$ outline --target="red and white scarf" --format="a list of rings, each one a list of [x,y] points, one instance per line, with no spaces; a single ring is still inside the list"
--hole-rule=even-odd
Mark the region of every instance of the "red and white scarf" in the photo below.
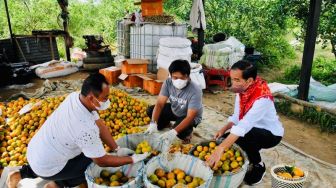
[[[259,77],[257,77],[252,85],[249,86],[244,92],[239,94],[240,100],[240,104],[239,120],[243,119],[243,118],[253,105],[255,101],[261,98],[268,98],[273,101],[273,97],[271,92],[265,80],[263,80]]]

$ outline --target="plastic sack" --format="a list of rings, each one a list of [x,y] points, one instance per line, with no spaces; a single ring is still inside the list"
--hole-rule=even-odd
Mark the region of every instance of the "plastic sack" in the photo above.
[[[185,38],[179,37],[163,37],[165,38],[161,38],[159,41],[160,46],[162,46],[172,48],[186,48],[191,47],[191,41]]]
[[[200,60],[200,63],[205,65],[210,68],[224,69],[228,69],[235,63],[243,58],[245,54],[244,51],[245,47],[244,46],[240,41],[233,37],[231,37],[225,41],[220,42],[218,43],[205,45],[203,49],[203,54]]]
[[[166,69],[167,71],[172,62],[179,59],[186,60],[189,62],[191,62],[191,55],[183,55],[177,56],[179,55],[173,56],[166,56],[162,54],[159,53],[157,59],[157,68],[161,68],[159,67]]]
[[[336,100],[336,84],[326,86],[315,80],[311,77],[310,82],[309,93],[308,98],[311,99],[319,101],[335,102]]]
[[[86,52],[82,51],[82,49],[78,48],[74,48],[72,53],[71,54],[71,59],[77,62],[78,61],[83,61],[83,59],[87,57],[87,56]]]
[[[111,186],[99,185],[94,183],[94,178],[100,176],[100,172],[105,169],[111,172],[115,172],[119,170],[123,172],[127,177],[132,177],[136,178],[127,183],[121,186],[115,186],[115,188],[134,188],[141,187],[143,183],[142,178],[142,171],[144,167],[144,162],[140,162],[138,163],[126,165],[119,167],[103,167],[105,168],[100,167],[94,163],[90,164],[85,172],[85,177],[89,188],[107,188]]]
[[[235,143],[232,147],[236,150],[239,150],[243,156],[245,160],[245,162],[242,167],[241,170],[236,173],[229,175],[214,176],[211,183],[210,187],[213,188],[236,188],[240,186],[243,181],[244,178],[248,168],[249,163],[248,158],[245,152],[236,144]]]
[[[213,172],[204,162],[197,158],[192,156],[179,153],[174,154],[160,155],[151,159],[146,165],[143,172],[143,180],[146,188],[160,188],[156,185],[154,185],[148,180],[148,176],[149,176],[154,173],[154,172],[157,168],[161,168],[166,171],[170,171],[176,168],[178,168],[182,170],[187,174],[194,177],[199,177],[201,178],[206,182],[197,188],[207,188],[211,185],[210,184],[213,177]]]
[[[169,146],[164,144],[164,142],[163,141],[159,139],[160,134],[152,134],[139,133],[135,134],[129,134],[122,137],[117,140],[116,141],[117,145],[121,147],[125,147],[130,149],[135,150],[138,144],[145,140],[151,145],[152,149],[159,151],[167,151],[169,150]]]
[[[82,64],[78,62],[78,64],[70,62],[53,60],[42,64],[40,64],[30,67],[32,69],[36,68],[35,72],[38,77],[43,78],[50,78],[63,76],[71,74],[78,71],[79,70],[78,67],[82,65]]]
[[[202,65],[200,64],[194,63],[190,63],[191,67],[191,71],[190,76],[191,80],[196,84],[202,89],[205,89],[206,88],[206,84],[204,75],[202,69]]]
[[[191,56],[192,54],[192,49],[190,47],[182,48],[177,48],[161,46],[160,44],[158,51],[158,53],[166,56]]]

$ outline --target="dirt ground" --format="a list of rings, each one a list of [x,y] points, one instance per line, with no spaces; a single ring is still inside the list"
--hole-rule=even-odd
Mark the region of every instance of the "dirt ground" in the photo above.
[[[321,133],[317,127],[301,121],[291,118],[289,118],[280,114],[280,119],[283,124],[285,128],[285,133],[284,140],[290,144],[298,148],[306,153],[329,163],[336,164],[336,134]],[[215,94],[205,91],[204,94],[203,101],[204,105],[208,106],[224,114],[228,115],[232,114],[233,110],[234,100],[234,94],[225,91]],[[34,92],[38,88],[42,86],[44,80],[37,78],[33,80],[34,86],[30,88],[21,90],[6,89],[2,88],[0,90],[0,102],[5,100],[12,95],[21,91],[30,92]],[[76,80],[85,78],[89,74],[86,72],[80,72],[67,76],[61,78],[63,80]],[[50,81],[60,80],[60,78],[54,78]]]

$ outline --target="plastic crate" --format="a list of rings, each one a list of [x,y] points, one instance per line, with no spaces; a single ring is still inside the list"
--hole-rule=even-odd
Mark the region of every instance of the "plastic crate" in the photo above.
[[[125,56],[127,58],[131,57],[130,56],[130,29],[131,21],[129,21],[125,19],[126,20],[121,20],[117,21],[117,44],[118,54]]]
[[[187,24],[170,24],[148,23],[144,23],[139,26],[133,25],[130,26],[130,58],[150,59],[150,63],[149,70],[156,72],[157,68],[156,57],[159,46],[159,42],[160,38],[167,37],[181,37],[185,38],[187,35]]]

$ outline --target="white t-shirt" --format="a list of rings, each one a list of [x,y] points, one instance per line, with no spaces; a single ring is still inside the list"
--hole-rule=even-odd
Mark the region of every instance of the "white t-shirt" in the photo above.
[[[243,137],[247,133],[254,127],[269,130],[273,135],[278,136],[283,136],[284,132],[284,129],[277,115],[275,107],[273,101],[267,98],[261,98],[255,101],[250,109],[244,116],[240,121],[239,118],[239,106],[240,100],[239,95],[236,95],[235,106],[233,115],[229,117],[228,121],[234,123],[234,126],[232,127],[230,132],[238,136]]]
[[[79,100],[79,93],[75,92],[70,94],[50,116],[43,125],[34,137],[33,137],[28,145],[27,154],[27,160],[33,171],[38,175],[44,177],[49,177],[58,173],[63,169],[67,162],[69,160],[77,156],[82,153],[89,158],[98,158],[104,156],[106,153],[99,135],[99,129],[95,122],[96,117],[94,112],[90,113]]]

